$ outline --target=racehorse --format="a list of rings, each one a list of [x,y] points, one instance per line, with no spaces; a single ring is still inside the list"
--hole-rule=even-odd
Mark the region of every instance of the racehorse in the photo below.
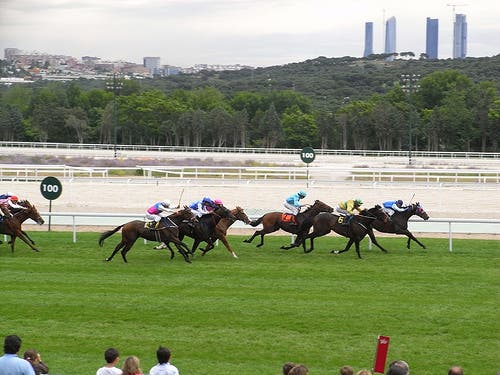
[[[228,242],[226,237],[228,228],[238,219],[246,224],[250,224],[250,220],[244,211],[244,209],[238,206],[230,211],[234,218],[222,218],[217,224],[215,228],[215,238],[212,238],[213,242],[218,239],[223,243],[227,250],[231,253],[234,258],[238,258],[235,252],[231,247]],[[209,251],[213,248],[213,243],[211,248],[207,245],[206,249],[199,249],[203,252],[202,255]]]
[[[28,200],[23,200],[18,202],[18,205],[25,207],[25,209],[12,209],[12,217],[10,218],[6,216],[0,222],[0,233],[10,235],[12,239],[9,241],[11,248],[11,252],[14,252],[14,246],[17,236],[35,251],[40,251],[34,246],[34,242],[21,227],[22,223],[28,219],[30,219],[41,225],[45,223],[35,206],[31,204]]]
[[[406,210],[401,212],[397,211],[385,222],[377,219],[372,224],[373,228],[380,232],[398,234],[403,234],[408,237],[407,248],[410,249],[410,242],[412,240],[419,244],[422,248],[426,248],[408,229],[408,221],[411,216],[416,215],[425,220],[429,220],[429,216],[419,202],[407,206],[409,207]],[[369,235],[373,242],[374,240],[373,231]]]
[[[154,229],[146,228],[146,221],[135,220],[119,226],[112,230],[102,233],[99,239],[99,244],[102,248],[105,239],[122,229],[122,238],[120,242],[115,248],[111,255],[104,260],[111,261],[117,252],[121,250],[122,259],[127,263],[126,255],[135,242],[140,237],[153,241],[158,241],[166,243],[173,242],[176,247],[183,257],[186,262],[190,263],[189,254],[190,252],[188,246],[179,239],[179,231],[178,227],[168,226],[162,218],[159,229]],[[193,218],[192,210],[186,206],[184,208],[168,216],[177,226],[184,220]],[[170,258],[173,259],[173,250]]]
[[[229,209],[221,205],[213,211],[198,218],[198,222],[193,227],[192,223],[183,222],[179,224],[179,239],[183,239],[185,235],[194,239],[194,241],[190,253],[193,254],[198,246],[203,241],[207,243],[207,247],[201,251],[205,253],[214,247],[213,242],[217,239],[216,232],[216,227],[221,220],[225,219],[236,220]],[[172,253],[172,249],[167,245]]]
[[[293,223],[283,220],[283,212],[271,212],[267,213],[255,220],[250,222],[250,225],[254,227],[262,223],[263,229],[254,232],[253,236],[243,241],[250,244],[256,236],[260,235],[261,241],[256,247],[261,247],[264,243],[264,235],[275,232],[280,229],[298,236],[292,245],[280,247],[283,249],[290,249],[298,246],[302,243],[305,250],[305,245],[303,238],[309,231],[312,225],[313,218],[321,212],[332,212],[333,208],[319,200],[316,200],[313,204],[304,211],[300,212],[296,215],[296,223]]]
[[[304,245],[306,239],[310,238],[310,248],[306,252],[311,252],[314,248],[314,238],[326,235],[332,230],[337,233],[350,239],[344,249],[340,251],[333,250],[330,252],[338,254],[348,251],[354,242],[358,258],[361,258],[359,247],[359,243],[371,230],[371,226],[375,220],[387,221],[387,215],[381,206],[377,205],[367,210],[362,210],[359,215],[353,215],[348,223],[344,222],[348,219],[344,216],[328,213],[323,213],[316,216],[313,220],[313,228],[312,232],[306,235],[304,239]],[[384,252],[388,252],[384,248],[379,245],[376,240],[372,242]]]

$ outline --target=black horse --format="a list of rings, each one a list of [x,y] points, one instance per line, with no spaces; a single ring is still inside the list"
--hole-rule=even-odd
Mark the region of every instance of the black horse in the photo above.
[[[163,242],[167,244],[173,242],[183,257],[186,262],[190,263],[189,254],[190,252],[188,246],[179,239],[179,231],[178,227],[170,226],[162,220],[158,229],[149,229],[144,221],[136,220],[121,225],[112,230],[102,233],[99,239],[99,244],[102,248],[105,239],[122,229],[122,238],[110,256],[104,260],[111,261],[117,252],[121,250],[121,254],[124,262],[127,262],[126,254],[134,244],[139,237],[149,240]],[[184,220],[188,220],[193,217],[192,210],[186,206],[181,210],[176,212],[168,216],[177,226]],[[172,250],[171,258],[174,256]]]
[[[304,245],[307,238],[310,238],[310,248],[304,252],[311,252],[314,248],[314,238],[326,235],[332,230],[345,237],[350,238],[345,248],[341,251],[331,250],[332,253],[340,254],[349,250],[353,243],[355,244],[357,255],[361,259],[359,248],[359,244],[364,237],[371,231],[371,226],[375,220],[387,221],[387,215],[381,206],[377,205],[367,210],[362,210],[359,215],[353,215],[349,222],[345,221],[349,219],[344,216],[328,213],[323,213],[316,216],[313,220],[313,228],[312,232],[306,235],[304,239]],[[384,252],[388,252],[384,248],[377,243],[375,238],[372,242]]]
[[[406,210],[401,212],[395,211],[388,221],[376,220],[371,224],[373,228],[380,232],[406,235],[408,237],[407,244],[407,248],[410,249],[410,242],[412,240],[419,244],[422,248],[426,248],[408,229],[408,221],[411,216],[416,215],[425,220],[429,220],[429,216],[419,202],[417,202],[408,206]],[[375,243],[373,232],[372,230],[369,234],[371,241]]]
[[[179,223],[179,239],[182,240],[186,236],[192,238],[194,241],[190,253],[194,254],[197,248],[202,241],[207,243],[206,249],[202,249],[203,253],[207,252],[214,247],[213,242],[217,240],[216,231],[216,225],[223,219],[237,220],[237,218],[232,214],[230,210],[222,205],[220,205],[213,211],[198,218],[198,222],[194,224],[191,222],[183,222]],[[167,245],[167,246],[172,253],[171,247]]]
[[[302,243],[305,251],[305,245],[303,241],[304,236],[308,233],[312,225],[313,218],[321,212],[332,212],[333,208],[326,204],[318,200],[316,200],[313,205],[312,205],[302,212],[299,212],[296,216],[296,223],[288,221],[283,221],[283,212],[270,212],[265,214],[259,218],[250,222],[250,225],[254,227],[262,223],[263,229],[254,232],[253,236],[243,241],[247,243],[251,243],[255,237],[260,235],[261,241],[256,247],[261,247],[264,243],[264,235],[274,232],[280,229],[293,234],[297,235],[296,241],[288,246],[282,246],[281,249],[290,249],[298,246]]]

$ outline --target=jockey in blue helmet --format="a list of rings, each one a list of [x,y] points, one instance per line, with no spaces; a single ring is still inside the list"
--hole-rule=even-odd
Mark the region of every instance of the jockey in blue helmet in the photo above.
[[[304,190],[300,190],[300,191],[293,195],[286,198],[284,202],[285,212],[290,213],[294,215],[298,214],[302,206],[299,201],[307,196],[307,194]]]

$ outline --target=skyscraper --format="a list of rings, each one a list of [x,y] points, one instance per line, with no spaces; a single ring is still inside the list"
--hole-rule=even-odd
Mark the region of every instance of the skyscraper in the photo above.
[[[427,17],[426,32],[426,54],[428,59],[438,59],[438,37],[439,23],[438,19],[434,19]]]
[[[453,39],[453,58],[465,58],[467,53],[467,27],[466,16],[463,14],[456,14],[455,17]]]
[[[149,69],[149,70],[151,74],[157,74],[157,73],[160,68],[160,57],[143,57],[143,66]]]
[[[394,16],[389,18],[386,22],[385,39],[385,46],[384,53],[389,54],[395,53],[396,51],[396,19]],[[392,61],[394,58],[394,56],[391,56],[386,59],[388,61]]]
[[[363,57],[366,57],[372,54],[373,54],[373,22],[366,22],[365,25],[365,46],[364,50]]]

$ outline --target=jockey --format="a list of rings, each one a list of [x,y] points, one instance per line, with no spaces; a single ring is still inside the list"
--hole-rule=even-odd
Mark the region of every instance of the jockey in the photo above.
[[[203,199],[198,201],[193,202],[188,206],[196,217],[200,217],[206,214],[208,214],[216,208],[218,207],[216,203],[210,198],[208,197],[204,197]],[[221,202],[223,201],[218,200]]]
[[[146,219],[153,221],[149,224],[149,228],[158,228],[161,220],[163,217],[167,217],[170,214],[174,212],[174,209],[179,207],[172,207],[171,201],[168,199],[164,199],[161,201],[156,203],[147,209],[146,215]],[[176,226],[171,220],[172,226]],[[154,222],[154,227],[153,225]]]
[[[26,210],[27,208],[23,206],[17,204],[18,200],[19,200],[17,196],[16,196],[11,193],[8,193],[0,195],[0,210],[3,214],[5,216],[11,217],[13,216],[11,212],[10,213],[10,208],[21,209]]]
[[[394,200],[383,202],[382,206],[388,215],[391,216],[396,212],[394,211],[403,212],[408,208],[405,206],[403,206],[403,200],[399,199],[400,200]]]
[[[355,199],[351,199],[347,201],[340,202],[336,208],[337,212],[348,217],[347,223],[345,224],[349,224],[351,219],[354,214],[354,210],[356,210],[361,213],[362,209],[360,208],[363,203],[361,199],[357,198]]]
[[[213,200],[213,206],[208,206],[206,207],[207,211],[212,212],[218,207],[222,206],[223,204],[222,200],[218,198],[217,198]]]
[[[302,190],[297,193],[285,199],[284,203],[285,211],[286,213],[290,213],[294,215],[298,214],[302,206],[299,201],[307,196],[306,192]]]

